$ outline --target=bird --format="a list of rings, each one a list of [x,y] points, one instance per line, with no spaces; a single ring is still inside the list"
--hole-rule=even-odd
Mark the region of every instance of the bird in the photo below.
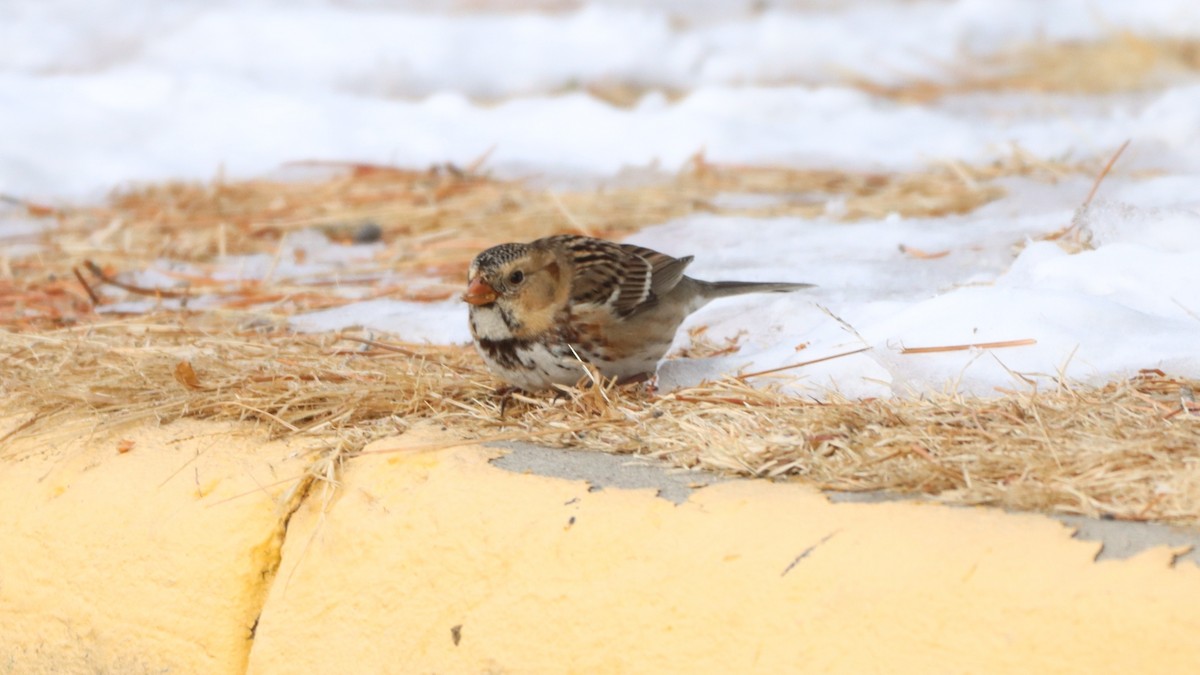
[[[469,306],[469,327],[477,350],[490,370],[511,389],[536,391],[577,384],[585,374],[582,362],[593,365],[603,377],[622,383],[642,381],[652,377],[685,318],[714,299],[750,293],[789,292],[811,288],[813,284],[780,282],[704,281],[683,275],[695,256],[675,257],[644,247],[578,235],[556,235],[524,243],[504,243],[480,252],[469,266],[467,288],[462,298]]]

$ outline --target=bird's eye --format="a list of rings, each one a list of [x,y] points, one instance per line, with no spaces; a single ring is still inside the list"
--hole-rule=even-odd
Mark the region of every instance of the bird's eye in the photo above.
[[[514,285],[519,284],[523,281],[525,277],[524,273],[520,270],[516,270],[511,273],[508,278],[509,282]]]

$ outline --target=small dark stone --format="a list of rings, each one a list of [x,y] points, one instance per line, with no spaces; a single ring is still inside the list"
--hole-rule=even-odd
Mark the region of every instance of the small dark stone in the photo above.
[[[367,244],[381,241],[383,230],[377,223],[368,221],[359,226],[355,232],[352,238],[355,244]]]

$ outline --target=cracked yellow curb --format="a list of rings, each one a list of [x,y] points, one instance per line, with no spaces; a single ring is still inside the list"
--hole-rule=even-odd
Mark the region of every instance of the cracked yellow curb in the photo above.
[[[279,575],[266,604],[250,663],[251,673],[325,672],[622,672],[954,671],[1039,670],[1090,672],[1166,669],[1200,662],[1200,569],[1190,564],[1170,568],[1173,552],[1160,546],[1130,560],[1093,563],[1099,544],[1072,540],[1069,528],[1043,517],[915,504],[832,504],[818,493],[793,485],[738,480],[705,488],[678,507],[646,490],[590,490],[587,483],[505,472],[487,463],[501,451],[471,446],[435,451],[421,450],[445,438],[431,432],[381,442],[348,465],[339,496],[329,504],[310,499],[293,517]]]
[[[120,672],[242,672],[246,666],[251,635],[278,560],[285,516],[276,504],[308,460],[296,457],[306,444],[299,441],[268,442],[242,425],[184,420],[165,426],[141,425],[100,433],[94,420],[78,420],[39,435],[0,443],[0,531],[3,535],[0,582],[0,671],[17,673]],[[0,418],[0,436],[20,421]]]
[[[590,490],[587,482],[511,473],[488,463],[504,451],[471,445],[446,447],[447,435],[431,429],[384,441],[347,463],[336,491],[317,483],[288,521],[277,506],[291,478],[304,472],[303,443],[266,443],[229,425],[190,421],[77,440],[22,439],[0,450],[0,521],[7,538],[0,562],[0,662],[13,672],[139,672],[157,670],[216,673],[469,672],[1014,671],[1111,672],[1184,670],[1200,660],[1200,568],[1188,562],[1171,567],[1173,551],[1161,546],[1127,560],[1092,561],[1100,544],[1073,540],[1070,529],[1045,517],[907,503],[836,504],[801,486],[736,480],[704,488],[678,507],[646,490]],[[117,453],[118,440],[135,441],[129,453]]]

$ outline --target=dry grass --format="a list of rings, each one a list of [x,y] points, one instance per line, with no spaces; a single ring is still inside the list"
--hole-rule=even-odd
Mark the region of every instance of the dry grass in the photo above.
[[[1016,151],[1005,161],[982,167],[950,164],[904,175],[711,165],[699,157],[677,175],[637,186],[553,193],[450,166],[418,172],[357,165],[329,180],[305,183],[267,182],[153,186],[120,195],[102,208],[58,210],[23,203],[23,211],[56,226],[36,239],[43,254],[0,260],[0,397],[6,410],[27,416],[0,443],[0,457],[14,435],[52,433],[58,422],[92,412],[106,425],[167,421],[185,416],[253,421],[274,434],[304,434],[328,449],[313,470],[323,475],[372,439],[401,432],[422,420],[435,419],[463,437],[485,440],[524,438],[562,446],[658,456],[675,463],[746,475],[801,479],[825,488],[923,493],[945,501],[1173,522],[1200,523],[1200,417],[1179,397],[1190,384],[1155,375],[1098,389],[1068,389],[982,401],[943,396],[914,400],[809,402],[749,383],[767,379],[745,376],[659,396],[637,388],[583,388],[554,399],[516,396],[502,419],[493,380],[470,348],[383,344],[354,334],[303,336],[285,330],[289,313],[352,301],[329,284],[275,278],[231,284],[209,275],[234,254],[282,255],[284,236],[300,229],[320,228],[335,240],[351,238],[369,223],[377,227],[383,246],[362,280],[371,295],[431,300],[459,293],[464,268],[475,252],[492,243],[576,229],[607,237],[699,211],[753,216],[821,214],[831,198],[845,205],[839,217],[933,216],[970,211],[1000,194],[993,179],[1022,174],[1049,180],[1098,167],[1041,161]],[[216,299],[213,309],[123,317],[95,309],[131,294]],[[171,289],[137,288],[121,272],[139,270],[159,257],[188,263],[196,270]],[[720,209],[718,197],[729,192],[774,195],[770,206]]]
[[[171,288],[141,288],[142,295],[218,298],[223,309],[236,310],[275,302],[294,312],[342,305],[350,300],[332,284],[276,278],[234,282],[215,280],[211,272],[230,267],[224,256],[253,254],[302,256],[304,251],[285,253],[284,238],[290,233],[317,228],[339,243],[374,233],[384,245],[373,260],[356,267],[357,280],[338,280],[342,287],[357,283],[374,295],[425,301],[449,298],[460,291],[461,279],[472,256],[492,244],[573,230],[614,239],[649,225],[701,212],[756,217],[824,215],[832,201],[839,205],[833,219],[879,218],[893,212],[907,217],[931,217],[968,212],[1002,195],[994,179],[1019,174],[1053,181],[1062,175],[1095,170],[1091,165],[1044,161],[1015,149],[1007,159],[983,167],[952,163],[910,173],[879,173],[715,165],[698,155],[679,173],[630,186],[559,192],[491,178],[470,167],[440,166],[423,172],[362,165],[343,165],[333,178],[296,182],[256,180],[233,183],[154,185],[115,195],[110,204],[95,208],[61,209],[22,203],[20,210],[54,225],[46,235],[29,239],[44,246],[40,255],[9,259],[0,251],[0,324],[22,330],[49,328],[87,320],[96,305],[107,301],[119,275],[163,259],[189,264],[189,272],[175,272]],[[731,192],[773,196],[766,206],[725,207],[718,198]]]
[[[658,396],[639,387],[584,387],[555,397],[515,395],[502,419],[493,381],[469,348],[381,344],[349,335],[298,336],[266,328],[251,330],[222,324],[219,318],[170,315],[40,333],[0,333],[6,407],[29,416],[17,434],[49,433],[62,420],[90,411],[113,427],[132,422],[166,422],[184,416],[255,421],[273,434],[305,434],[351,454],[374,438],[397,433],[431,418],[463,437],[482,440],[533,439],[552,445],[655,456],[675,464],[750,476],[794,478],[831,490],[883,490],[930,495],[945,502],[1144,520],[1200,524],[1200,409],[1187,398],[1200,382],[1179,381],[1156,373],[1094,389],[1066,388],[980,400],[943,395],[916,399],[810,402],[735,378]]]
[[[982,57],[963,57],[960,61],[941,65],[946,76],[937,80],[909,78],[899,85],[882,84],[867,73],[848,75],[846,84],[872,94],[903,102],[923,104],[954,94],[1005,92],[1049,93],[1076,95],[1097,95],[1154,90],[1186,78],[1194,78],[1200,70],[1200,40],[1137,35],[1129,32],[1115,32],[1102,39],[1087,41],[1042,42],[1015,47]],[[653,90],[672,102],[684,98],[689,92],[668,87],[621,81],[602,80],[576,84],[567,91],[582,91],[613,106],[631,109]],[[766,86],[792,86],[810,84],[794,78],[753,83]]]
[[[1151,90],[1183,77],[1193,77],[1200,69],[1200,40],[1140,36],[1129,33],[1116,33],[1100,41],[1043,43],[1023,46],[953,67],[951,76],[942,82],[913,80],[897,86],[883,86],[864,79],[856,79],[853,84],[871,93],[907,102],[926,103],[947,95],[986,92],[1014,92],[1080,94],[1104,94]]]

